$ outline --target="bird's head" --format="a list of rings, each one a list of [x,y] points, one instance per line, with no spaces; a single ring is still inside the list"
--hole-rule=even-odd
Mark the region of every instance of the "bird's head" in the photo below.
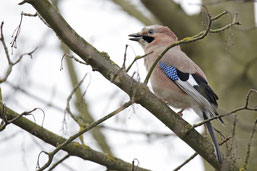
[[[142,46],[144,50],[151,45],[156,45],[159,43],[171,43],[177,41],[177,36],[167,27],[159,25],[152,25],[150,26],[145,26],[140,32],[127,35],[130,37],[129,40],[136,41]]]

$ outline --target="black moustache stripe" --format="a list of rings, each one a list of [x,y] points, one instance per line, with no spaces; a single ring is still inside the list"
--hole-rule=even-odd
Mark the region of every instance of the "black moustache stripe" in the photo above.
[[[154,37],[148,36],[142,36],[143,39],[149,43],[151,43],[154,39]]]

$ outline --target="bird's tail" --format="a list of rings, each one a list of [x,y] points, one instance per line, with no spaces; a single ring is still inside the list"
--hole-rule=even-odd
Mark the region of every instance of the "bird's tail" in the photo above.
[[[205,123],[207,124],[206,125],[211,137],[212,141],[213,142],[217,157],[218,161],[221,165],[222,162],[222,159],[221,154],[218,143],[217,142],[216,137],[215,137],[213,128],[210,121]],[[208,119],[206,115],[204,113],[203,115],[205,120]]]

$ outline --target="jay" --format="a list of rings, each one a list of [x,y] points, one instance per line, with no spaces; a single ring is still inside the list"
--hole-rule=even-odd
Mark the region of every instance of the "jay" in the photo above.
[[[203,119],[206,120],[218,115],[217,110],[218,105],[217,103],[218,97],[208,84],[207,80],[205,75],[198,65],[195,64],[180,48],[180,46],[175,46],[167,51],[155,67],[151,75],[150,80],[154,93],[170,105],[175,108],[181,109],[180,114],[186,109],[190,108]],[[139,42],[146,54],[151,53],[144,58],[146,69],[149,70],[159,54],[163,52],[165,48],[166,48],[173,43],[178,40],[177,36],[167,27],[155,25],[145,27],[139,32],[134,34],[130,34],[130,40]],[[222,159],[218,144],[214,134],[213,128],[210,122],[206,122],[206,125],[214,145],[218,161],[222,164]],[[221,118],[217,119],[223,124],[224,124]]]

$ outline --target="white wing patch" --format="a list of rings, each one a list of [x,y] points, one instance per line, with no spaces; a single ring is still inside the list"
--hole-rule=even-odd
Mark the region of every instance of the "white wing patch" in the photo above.
[[[196,85],[198,85],[194,79],[193,78],[191,74],[188,80],[187,81],[183,81],[179,79],[176,81],[175,82],[179,87],[194,99],[199,105],[199,107],[205,110],[207,115],[208,119],[215,116],[215,109],[206,98],[199,93],[193,86]],[[191,81],[190,79],[191,76]]]
[[[191,74],[189,74],[189,77],[187,81],[191,86],[198,86],[197,82],[195,80]]]

